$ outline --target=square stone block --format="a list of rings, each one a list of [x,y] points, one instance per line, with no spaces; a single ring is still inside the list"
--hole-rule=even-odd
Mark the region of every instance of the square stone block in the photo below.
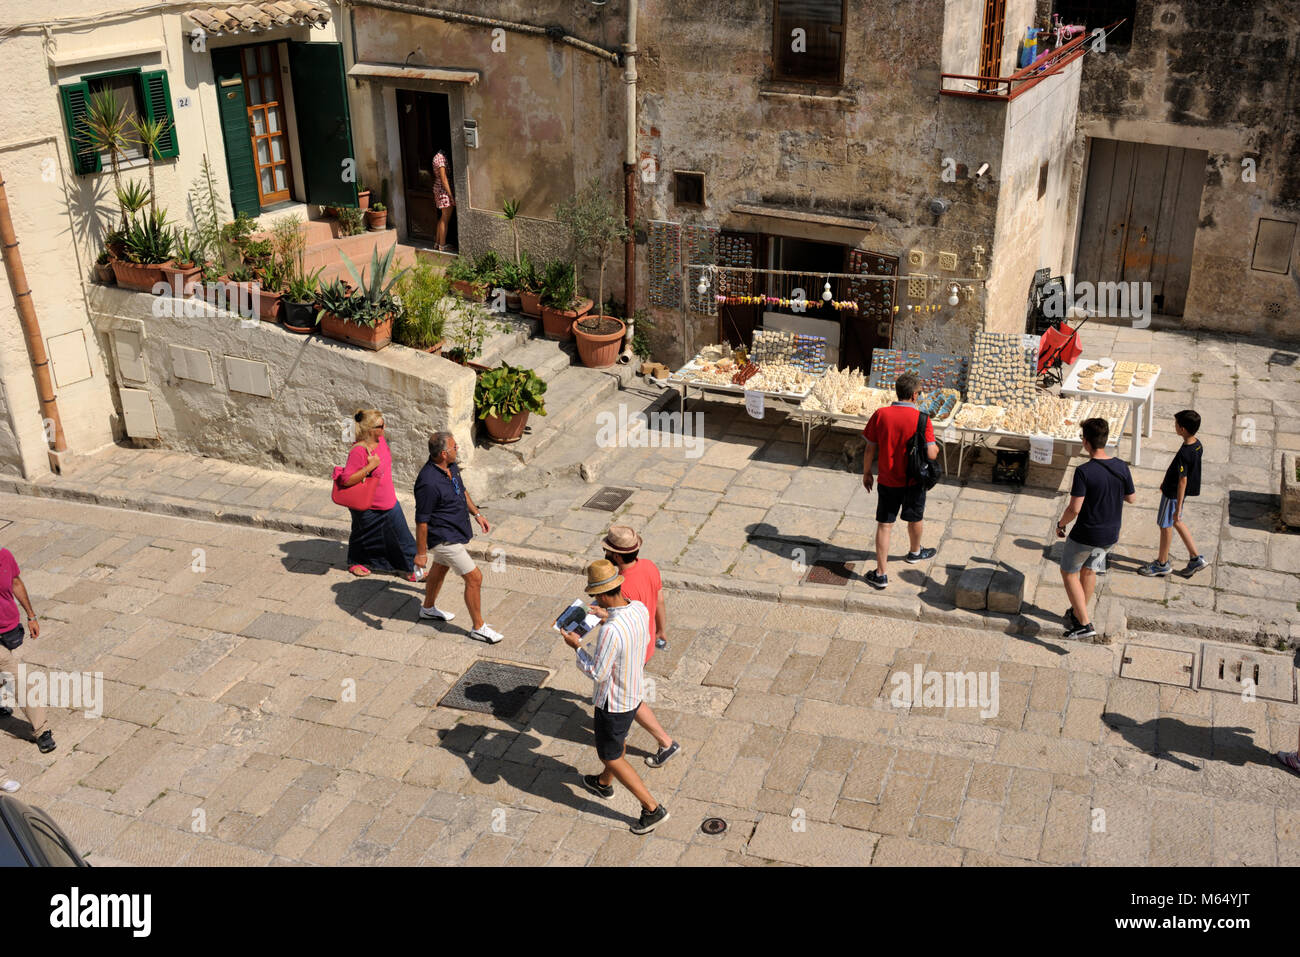
[[[959,608],[971,610],[981,610],[986,608],[989,587],[995,570],[992,565],[974,565],[966,568],[958,579],[955,602]]]
[[[1018,614],[1023,603],[1025,584],[1025,574],[1017,569],[1004,566],[996,569],[989,583],[987,594],[987,610],[1004,613]]]

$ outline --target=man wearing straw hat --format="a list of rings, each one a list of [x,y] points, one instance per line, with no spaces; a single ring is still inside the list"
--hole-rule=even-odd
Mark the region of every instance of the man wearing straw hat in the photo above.
[[[622,589],[624,596],[631,601],[638,601],[646,607],[649,618],[649,632],[656,640],[647,647],[647,665],[656,648],[662,649],[667,645],[665,637],[666,615],[660,572],[651,560],[638,557],[643,541],[637,532],[629,526],[614,525],[602,542],[606,560],[610,561],[624,578]],[[636,714],[636,722],[655,738],[658,747],[657,752],[644,758],[648,766],[658,768],[680,751],[680,747],[662,728],[648,703],[643,701]]]
[[[599,560],[588,565],[586,593],[595,598],[593,612],[604,621],[597,633],[594,657],[581,647],[582,637],[571,631],[562,632],[566,644],[577,651],[577,667],[594,680],[595,744],[604,768],[600,775],[582,775],[582,782],[588,790],[606,799],[613,797],[612,779],[617,778],[641,803],[642,811],[638,822],[630,828],[634,834],[647,834],[669,817],[668,809],[654,799],[625,757],[625,741],[642,701],[644,690],[644,666],[650,638],[648,610],[641,602],[629,600],[622,595],[623,577],[610,561]]]

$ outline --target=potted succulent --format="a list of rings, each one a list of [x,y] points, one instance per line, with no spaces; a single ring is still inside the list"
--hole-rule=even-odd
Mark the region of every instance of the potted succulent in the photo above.
[[[112,265],[118,285],[125,288],[151,292],[168,278],[164,273],[164,267],[171,265],[175,235],[168,225],[165,210],[158,212],[141,213],[138,217],[132,217],[124,238],[125,260],[114,260]]]
[[[174,258],[170,266],[164,267],[164,274],[175,296],[188,296],[199,283],[203,268],[203,253],[194,234],[187,230],[176,229],[174,233]]]
[[[447,267],[445,274],[450,282],[451,287],[461,298],[473,302],[482,302],[485,298],[486,292],[485,288],[478,278],[478,272],[473,264],[461,256]]]
[[[546,265],[541,282],[541,310],[544,334],[548,337],[566,341],[573,338],[572,324],[591,308],[591,300],[579,300],[576,294],[576,281],[571,263],[556,259]]]
[[[521,253],[518,269],[520,308],[523,314],[532,318],[539,318],[541,314],[541,284],[533,262],[528,252]]]
[[[107,248],[103,248],[97,258],[94,267],[94,273],[96,281],[102,284],[113,284],[115,280],[114,274],[111,263],[111,255]]]
[[[592,179],[582,191],[572,199],[557,206],[557,218],[568,228],[578,254],[592,254],[596,257],[599,273],[597,303],[604,303],[604,276],[608,256],[615,245],[626,241],[629,233],[623,213],[602,188],[598,179]],[[582,363],[590,367],[611,366],[617,358],[621,341],[626,332],[626,324],[617,318],[600,313],[575,322],[573,329]]]
[[[387,207],[382,203],[376,202],[373,206],[365,211],[365,216],[367,227],[371,231],[382,231],[386,229],[387,213]]]
[[[505,294],[505,305],[508,310],[518,312],[522,309],[521,289],[523,282],[520,263],[506,262],[499,269],[497,277]]]
[[[485,372],[478,376],[475,389],[475,408],[477,417],[484,422],[488,434],[497,442],[509,443],[518,441],[523,435],[530,413],[546,414],[543,397],[548,385],[530,369],[515,367],[503,363],[500,367]]]
[[[297,275],[287,283],[280,305],[280,319],[282,327],[295,334],[308,334],[315,328],[316,322],[315,308],[320,275],[324,267],[320,267],[312,273],[305,275]]]
[[[340,232],[342,236],[348,236],[359,235],[365,231],[365,213],[357,207],[344,207],[338,210],[338,219],[340,226]]]
[[[382,256],[373,248],[368,278],[357,270],[351,259],[342,253],[345,266],[357,283],[356,289],[342,301],[333,303],[333,308],[320,310],[321,330],[325,336],[373,350],[383,349],[391,342],[394,322],[404,311],[401,300],[392,294],[392,288],[407,270],[402,269],[389,276],[396,249],[395,245],[388,248]]]
[[[445,342],[443,337],[448,311],[450,283],[428,260],[421,260],[404,275],[396,288],[403,306],[403,314],[395,324],[393,338],[399,343],[408,347],[434,354],[441,352]]]

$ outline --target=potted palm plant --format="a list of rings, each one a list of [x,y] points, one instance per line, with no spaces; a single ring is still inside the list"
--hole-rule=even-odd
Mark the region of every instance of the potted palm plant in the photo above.
[[[509,443],[518,441],[523,435],[530,413],[546,414],[543,397],[548,385],[530,369],[515,367],[503,363],[500,367],[485,372],[477,377],[475,392],[475,407],[477,418],[484,422],[487,432],[496,442]]]
[[[355,265],[346,254],[342,254],[345,266],[356,282],[356,289],[334,308],[321,314],[321,329],[324,336],[374,350],[382,349],[391,343],[394,321],[404,312],[401,300],[392,294],[392,288],[407,270],[403,269],[389,275],[396,250],[395,245],[389,247],[382,256],[374,248],[368,275],[358,271]]]
[[[628,229],[623,214],[602,188],[598,179],[592,179],[582,191],[572,199],[557,206],[557,217],[569,229],[575,248],[579,254],[595,255],[599,272],[597,303],[604,303],[604,274],[609,253],[616,244],[627,241]],[[626,333],[626,324],[618,318],[601,313],[577,319],[572,328],[584,366],[600,368],[612,365],[617,359],[620,345]]]
[[[320,267],[312,273],[296,275],[287,283],[280,307],[280,319],[282,327],[291,333],[308,335],[316,326],[315,306],[320,274],[324,267]]]
[[[393,337],[400,344],[433,354],[441,352],[445,342],[443,336],[447,318],[450,286],[449,281],[428,260],[421,260],[404,275],[396,288],[403,306],[403,316],[395,323]]]
[[[120,164],[127,150],[136,142],[126,107],[112,90],[105,89],[91,95],[86,118],[86,129],[94,149],[99,154],[108,153],[115,193],[118,193],[120,217],[118,229],[124,231],[127,224],[127,211],[121,200]]]
[[[539,318],[541,314],[541,284],[533,262],[526,250],[521,256],[518,269],[520,308],[523,314],[532,318]]]
[[[387,214],[387,208],[382,202],[376,202],[370,208],[365,211],[365,217],[368,230],[373,231],[384,231],[386,228]]]
[[[573,338],[572,324],[591,308],[591,300],[579,300],[576,294],[574,270],[571,264],[562,260],[553,260],[546,265],[541,282],[541,312],[544,333],[547,337],[567,341]]]

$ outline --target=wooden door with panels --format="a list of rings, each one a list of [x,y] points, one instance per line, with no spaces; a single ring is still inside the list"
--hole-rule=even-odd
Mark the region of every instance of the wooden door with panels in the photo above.
[[[260,206],[265,207],[290,200],[292,179],[285,123],[286,118],[278,52],[275,43],[242,48],[242,71],[246,106]]]

